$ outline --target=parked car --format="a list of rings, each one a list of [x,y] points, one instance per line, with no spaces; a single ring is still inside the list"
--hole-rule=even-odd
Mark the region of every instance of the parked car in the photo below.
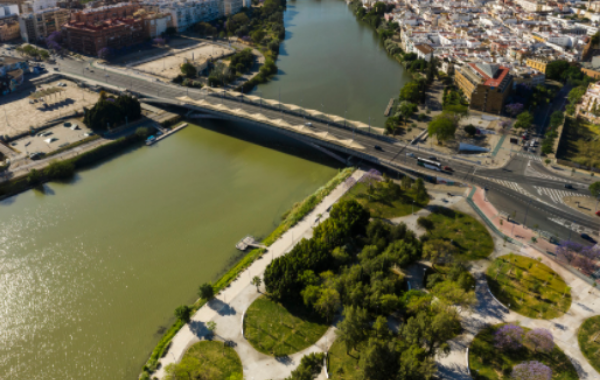
[[[597,243],[595,239],[594,239],[590,236],[584,233],[580,234],[581,238],[595,244]]]
[[[600,210],[598,211],[597,211],[594,213],[598,216],[600,216]]]
[[[59,69],[60,68],[56,67],[52,70],[57,71],[59,71]]]
[[[382,147],[378,145],[375,145],[374,148],[379,151],[383,151]]]
[[[42,158],[44,154],[40,152],[34,152],[29,154],[29,158],[32,160],[37,160]]]

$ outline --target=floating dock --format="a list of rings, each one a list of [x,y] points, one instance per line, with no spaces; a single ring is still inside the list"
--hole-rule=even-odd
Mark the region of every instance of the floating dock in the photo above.
[[[384,112],[384,116],[387,117],[388,117],[393,107],[395,99],[393,98],[391,98]]]
[[[259,248],[266,248],[266,246],[256,241],[251,235],[247,236],[241,240],[236,244],[236,248],[241,251],[245,251],[248,247]]]
[[[150,136],[146,141],[146,145],[150,146],[159,141],[171,135],[188,126],[187,122],[182,124],[164,133],[159,136]],[[164,130],[163,128],[159,128],[159,129]]]

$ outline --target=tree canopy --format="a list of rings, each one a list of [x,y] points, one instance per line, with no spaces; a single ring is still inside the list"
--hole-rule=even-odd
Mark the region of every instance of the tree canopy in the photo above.
[[[436,116],[429,124],[428,127],[428,136],[435,136],[440,141],[444,141],[454,137],[456,130],[456,126],[454,122],[448,117],[444,114]]]
[[[102,92],[98,101],[91,109],[85,109],[84,123],[93,130],[98,131],[104,131],[118,126],[126,122],[132,122],[138,119],[141,115],[141,106],[137,99],[127,95],[123,95],[116,98],[107,96]]]

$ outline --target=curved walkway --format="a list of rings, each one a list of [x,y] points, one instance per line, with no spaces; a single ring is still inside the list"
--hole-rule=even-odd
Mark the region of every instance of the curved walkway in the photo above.
[[[467,361],[467,349],[476,334],[489,325],[507,322],[519,322],[522,326],[530,328],[546,328],[552,332],[555,342],[565,353],[573,363],[581,379],[600,379],[600,375],[594,370],[580,351],[577,339],[577,331],[584,320],[592,316],[600,314],[600,292],[555,262],[551,260],[536,250],[527,245],[520,248],[510,244],[505,247],[503,242],[495,235],[496,250],[488,260],[482,260],[473,264],[473,271],[477,280],[476,292],[478,303],[470,312],[462,312],[464,333],[450,342],[452,350],[449,356],[437,358],[441,378],[448,379],[471,379]],[[567,313],[560,317],[550,320],[532,319],[511,311],[490,294],[484,272],[494,258],[507,254],[511,252],[538,259],[563,277],[567,285],[571,288],[572,302],[571,307]]]
[[[254,349],[243,337],[241,333],[243,313],[260,294],[251,283],[253,276],[262,276],[267,266],[274,258],[284,255],[291,250],[294,244],[303,238],[309,238],[312,234],[312,229],[319,214],[323,215],[322,221],[328,216],[327,209],[333,204],[348,190],[343,182],[337,187],[309,214],[274,243],[269,248],[262,258],[257,260],[233,282],[230,286],[220,293],[211,301],[198,310],[192,317],[190,323],[186,324],[174,337],[168,351],[160,361],[161,368],[153,375],[161,379],[165,376],[164,368],[171,363],[179,362],[189,347],[195,343],[206,338],[208,331],[205,324],[210,321],[217,322],[216,339],[230,341],[240,357],[244,370],[244,378],[250,380],[282,379],[290,375],[291,371],[299,364],[301,357],[312,352],[318,352],[325,351],[332,342],[335,336],[334,327],[331,327],[317,343],[302,351],[285,358],[275,358],[261,353]],[[357,169],[352,175],[357,181],[365,172]]]

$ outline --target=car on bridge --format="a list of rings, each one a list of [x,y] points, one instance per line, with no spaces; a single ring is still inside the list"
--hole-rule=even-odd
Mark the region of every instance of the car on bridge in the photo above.
[[[445,171],[450,172],[454,172],[454,171],[451,167],[447,166],[444,166],[442,169]]]
[[[432,161],[439,161],[436,156],[429,156],[428,159]]]
[[[406,154],[407,157],[416,158],[416,155],[413,153],[409,153],[411,152],[407,153]]]
[[[376,145],[375,144],[374,149],[379,151],[383,151],[382,147],[378,145]]]

